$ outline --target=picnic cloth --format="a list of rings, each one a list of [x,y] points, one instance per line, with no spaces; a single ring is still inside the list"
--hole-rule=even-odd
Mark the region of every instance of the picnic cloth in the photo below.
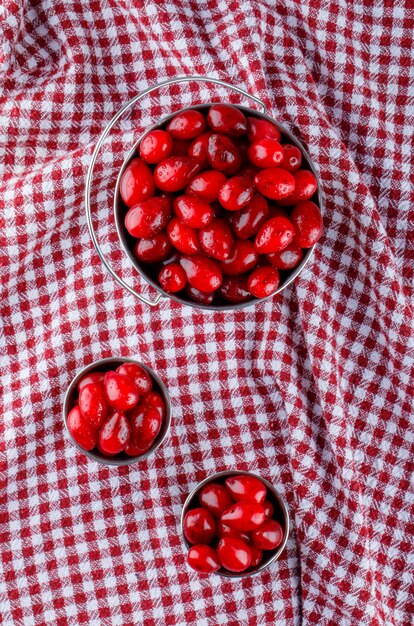
[[[414,613],[413,576],[413,271],[414,254],[413,169],[414,79],[413,46],[414,11],[410,2],[358,0],[231,0],[144,2],[121,0],[3,0],[1,11],[0,118],[1,164],[1,363],[2,405],[0,425],[0,623],[9,625],[197,625],[313,624],[339,626],[411,625]],[[205,312],[163,299],[154,309],[138,302],[105,271],[90,240],[85,214],[84,183],[93,148],[109,119],[134,95],[166,78],[194,74],[221,78],[261,98],[270,113],[302,140],[318,170],[323,190],[325,234],[304,273],[278,297],[241,311]],[[252,470],[272,482],[286,498],[293,526],[284,556],[258,576],[235,581],[190,571],[178,525],[183,502],[191,489],[205,477],[224,469]],[[133,356],[153,367],[167,384],[172,400],[171,433],[156,454],[131,467],[111,468],[90,461],[71,444],[62,421],[62,401],[68,385],[78,370],[102,356]],[[136,290],[153,299],[157,293],[133,272],[116,236],[110,199],[117,170],[140,132],[166,114],[192,103],[218,101],[257,104],[212,84],[188,84],[154,92],[111,136],[96,168],[93,215],[100,242],[111,264]]]

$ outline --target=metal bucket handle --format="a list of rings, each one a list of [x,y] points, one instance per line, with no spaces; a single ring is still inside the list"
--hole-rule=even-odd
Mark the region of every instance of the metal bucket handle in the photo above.
[[[262,108],[264,113],[266,113],[266,106],[259,98],[250,94],[241,88],[230,84],[222,80],[210,77],[194,76],[183,76],[163,81],[142,91],[123,106],[111,120],[101,135],[94,150],[89,166],[86,178],[85,201],[88,227],[95,248],[102,262],[108,271],[117,282],[144,303],[151,306],[156,306],[163,295],[158,294],[154,300],[150,300],[137,292],[120,277],[111,266],[104,255],[97,239],[93,224],[91,205],[91,186],[93,178],[94,168],[98,155],[103,143],[115,124],[128,109],[145,96],[158,89],[180,83],[193,81],[198,82],[208,82],[216,84],[234,91],[252,100]]]

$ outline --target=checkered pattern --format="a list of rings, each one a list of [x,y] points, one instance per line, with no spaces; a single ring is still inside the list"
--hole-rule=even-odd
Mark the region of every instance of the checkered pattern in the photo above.
[[[319,624],[336,626],[410,624],[414,613],[413,564],[414,509],[413,348],[412,288],[414,251],[412,164],[414,111],[413,10],[405,0],[348,0],[233,0],[138,2],[122,0],[3,0],[1,11],[0,102],[1,181],[0,250],[2,288],[0,350],[3,403],[0,424],[0,622],[9,626],[54,625],[155,625],[230,626]],[[140,304],[105,273],[89,239],[83,202],[84,178],[94,145],[105,124],[127,99],[159,80],[188,73],[216,76],[242,86],[264,99],[270,112],[301,138],[320,172],[326,203],[324,237],[306,271],[281,296],[259,306],[228,313],[207,313],[164,300],[154,310]],[[189,490],[208,475],[228,467],[256,471],[285,493],[294,526],[283,558],[257,577],[234,582],[214,576],[202,577],[188,569],[179,530],[180,509]],[[138,465],[117,469],[91,463],[70,444],[62,426],[61,407],[64,391],[77,370],[96,359],[112,355],[135,356],[155,368],[169,387],[173,409],[171,433],[158,453]],[[216,100],[241,101],[222,89],[196,85],[163,90],[144,102],[112,136],[97,169],[94,212],[101,243],[115,267],[143,293],[154,295],[132,271],[119,249],[111,217],[110,194],[117,167],[142,128],[187,103]]]

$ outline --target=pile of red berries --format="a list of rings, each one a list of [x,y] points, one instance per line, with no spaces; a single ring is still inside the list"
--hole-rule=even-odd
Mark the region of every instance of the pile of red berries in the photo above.
[[[283,143],[279,129],[269,121],[252,116],[247,118],[241,110],[231,105],[217,104],[209,108],[206,117],[200,109],[192,109],[179,113],[163,128],[150,131],[139,143],[139,157],[131,159],[120,180],[120,195],[127,208],[124,227],[136,241],[133,247],[134,254],[166,292],[175,293],[202,304],[225,302],[236,303],[269,296],[277,290],[281,272],[293,270],[304,257],[303,249],[309,248],[319,240],[323,231],[321,214],[318,206],[311,200],[317,189],[317,182],[312,172],[302,168],[302,154],[297,146]]]
[[[116,371],[94,371],[83,377],[77,384],[78,396],[67,418],[67,426],[74,440],[85,450],[97,449],[103,456],[112,457],[124,452],[129,456],[140,456],[151,448],[161,429],[166,411],[165,403],[160,393],[153,389],[153,380],[146,370],[136,363],[126,362],[119,366]]]
[[[272,551],[276,550],[283,540],[283,530],[279,522],[273,518],[274,508],[267,496],[267,489],[260,479],[249,475],[234,475],[227,478],[224,483],[212,482],[204,486],[198,493],[199,507],[190,509],[186,514],[183,521],[184,536],[192,546],[188,553],[187,559],[190,566],[197,571],[203,573],[212,573],[222,568],[231,572],[243,572],[251,568],[255,568],[263,562],[267,561]]]

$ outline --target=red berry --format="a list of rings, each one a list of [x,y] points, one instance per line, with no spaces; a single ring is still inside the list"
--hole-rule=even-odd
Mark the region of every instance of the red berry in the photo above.
[[[265,486],[259,478],[247,475],[236,475],[226,478],[225,483],[226,487],[233,499],[237,501],[245,501],[259,504],[263,504],[264,500],[265,500],[267,491]]]
[[[175,139],[173,141],[173,147],[172,151],[171,156],[188,156],[188,152],[191,142],[187,140],[183,140]]]
[[[263,504],[264,509],[266,518],[270,518],[273,516],[274,512],[274,508],[272,504],[269,500],[265,500]]]
[[[210,224],[199,231],[199,238],[202,249],[211,257],[220,261],[224,261],[229,257],[234,241],[229,225],[225,220],[221,219],[215,218]]]
[[[147,371],[137,363],[130,363],[126,362],[118,367],[116,371],[120,374],[124,375],[130,378],[135,384],[137,388],[140,398],[151,391],[152,387],[152,381],[151,377]]]
[[[256,175],[254,180],[257,190],[266,197],[275,200],[280,200],[289,196],[294,192],[295,186],[295,180],[292,174],[280,168],[274,167],[262,170]]]
[[[163,130],[152,130],[140,141],[139,151],[141,159],[150,164],[155,164],[166,158],[172,153],[173,143],[171,135],[167,132]]]
[[[282,146],[284,155],[280,167],[286,170],[291,172],[295,171],[299,169],[302,163],[302,156],[301,152],[297,146],[289,144],[283,144]]]
[[[162,424],[162,418],[158,409],[145,403],[140,403],[131,413],[129,417],[133,435],[134,442],[138,447],[143,448],[148,444],[154,441],[160,431]]]
[[[260,170],[255,166],[249,163],[247,163],[241,167],[238,173],[238,175],[242,176],[246,176],[252,179],[254,179],[256,175]]]
[[[254,269],[248,280],[248,287],[251,294],[257,298],[265,298],[275,293],[277,289],[280,279],[277,269],[266,265]]]
[[[228,211],[237,211],[241,209],[249,203],[253,197],[254,191],[253,182],[249,177],[239,176],[235,176],[228,179],[223,185],[220,190],[218,198],[221,205]]]
[[[103,385],[105,373],[103,372],[89,372],[91,373],[85,375],[77,384],[77,389],[79,393],[83,387],[88,384],[95,383],[97,383]]]
[[[232,175],[240,168],[241,162],[241,156],[239,150],[231,139],[223,135],[216,134],[212,134],[209,139],[207,147],[207,154],[208,160],[212,168],[228,175]]]
[[[248,156],[251,163],[260,168],[265,168],[276,167],[281,164],[284,155],[282,147],[276,139],[265,138],[254,142],[250,146],[248,150]]]
[[[242,501],[237,502],[224,512],[221,517],[221,521],[236,530],[244,532],[249,532],[258,528],[265,522],[265,514],[263,506],[257,502]]]
[[[172,249],[172,246],[170,241],[164,232],[160,232],[149,238],[141,239],[135,243],[133,251],[137,258],[143,262],[148,263],[156,263],[161,261],[168,257]]]
[[[281,134],[277,127],[269,121],[252,117],[247,117],[247,136],[248,140],[252,143],[265,138],[274,139],[279,142],[281,138]]]
[[[140,238],[148,238],[152,237],[162,230],[166,226],[171,214],[171,202],[169,198],[165,197],[155,197],[137,204],[130,208],[125,217],[125,226],[127,230],[133,237]]]
[[[204,486],[199,493],[199,499],[200,505],[206,509],[215,517],[220,517],[223,512],[233,504],[233,500],[224,485],[212,482]]]
[[[238,303],[247,301],[251,299],[251,295],[248,289],[247,284],[247,280],[245,276],[224,276],[222,284],[220,288],[220,295],[226,300],[233,303]]]
[[[191,286],[203,292],[210,293],[216,290],[220,287],[222,280],[222,273],[219,266],[215,261],[199,255],[195,255],[190,257],[183,257],[180,261],[180,266],[184,269],[187,279]]]
[[[192,228],[202,228],[210,223],[214,216],[213,211],[208,202],[203,199],[196,196],[184,195],[176,198],[174,202],[174,210],[177,216],[182,223]]]
[[[207,122],[210,128],[216,132],[237,138],[246,133],[247,126],[245,117],[241,110],[233,106],[224,104],[218,104],[211,106],[207,116]]]
[[[169,223],[167,227],[167,232],[169,239],[176,249],[184,254],[189,255],[195,254],[200,251],[200,244],[197,230],[190,227],[184,224],[177,218],[173,218]]]
[[[293,241],[285,248],[282,251],[276,252],[266,255],[266,257],[270,264],[274,267],[281,270],[287,270],[295,268],[300,262],[303,258],[304,254],[302,248]]]
[[[188,110],[177,114],[167,125],[167,131],[176,139],[183,139],[185,140],[192,139],[204,131],[206,124],[203,116],[198,110]]]
[[[136,443],[133,432],[131,432],[130,438],[124,450],[126,454],[133,457],[142,455],[150,450],[153,445],[153,441],[148,442],[145,446],[141,446]]]
[[[128,207],[147,200],[154,195],[154,182],[151,170],[145,162],[138,158],[134,158],[129,164],[122,175],[120,182],[120,194],[123,201]]]
[[[317,190],[317,182],[313,173],[307,170],[299,170],[293,173],[293,176],[295,184],[294,190],[288,196],[281,200],[280,204],[283,206],[292,206],[302,201],[310,200]]]
[[[186,273],[181,266],[177,263],[171,263],[162,268],[158,276],[159,283],[164,290],[169,293],[174,293],[179,291],[184,288],[187,281]]]
[[[89,421],[84,418],[80,410],[79,406],[75,406],[69,413],[67,421],[68,430],[75,441],[85,450],[91,450],[96,446],[97,440],[97,434],[96,430]]]
[[[262,225],[255,239],[254,248],[261,254],[268,254],[282,250],[288,246],[292,241],[295,235],[295,230],[292,223],[286,218],[281,216],[270,219]]]
[[[319,207],[314,203],[310,201],[305,201],[296,205],[291,214],[291,220],[296,232],[294,242],[298,245],[304,248],[309,248],[317,242],[321,237],[323,233],[323,225],[322,216]]]
[[[82,387],[79,394],[79,407],[84,418],[95,428],[99,428],[109,413],[109,407],[105,395],[103,385],[99,383],[91,383]]]
[[[199,507],[191,510],[186,513],[183,523],[183,532],[188,542],[192,544],[199,544],[197,543],[209,544],[213,541],[215,534],[216,527],[214,519],[211,513],[206,509]]]
[[[224,275],[235,276],[245,273],[257,265],[258,259],[258,255],[251,240],[236,240],[234,244],[228,259],[220,263],[220,267]]]
[[[209,202],[215,201],[218,199],[220,190],[227,179],[223,173],[213,170],[208,170],[197,175],[186,188],[186,194],[200,197]]]
[[[255,194],[249,203],[244,208],[230,216],[230,220],[234,231],[238,238],[243,239],[247,239],[255,235],[258,231],[261,225],[265,222],[269,212],[269,206],[265,198],[259,194]]]
[[[278,547],[282,541],[283,537],[283,531],[281,525],[275,520],[269,519],[264,522],[262,526],[253,532],[251,536],[254,544],[262,550],[272,550]]]
[[[194,288],[191,285],[187,284],[185,290],[186,294],[195,302],[205,305],[211,305],[214,300],[215,295],[214,292],[206,293]]]
[[[189,551],[187,557],[187,561],[191,568],[200,573],[207,573],[205,574],[216,572],[220,567],[220,562],[218,556],[217,551],[210,546],[202,544],[197,544],[199,545],[192,546]]]
[[[162,397],[158,392],[154,391],[150,391],[145,397],[142,402],[147,405],[155,408],[159,411],[161,418],[164,418],[166,410],[164,401]]]
[[[249,545],[251,553],[251,560],[250,567],[254,567],[258,566],[261,562],[263,557],[263,553],[262,550],[255,545],[253,544],[254,545]]]
[[[163,191],[170,192],[175,192],[180,190],[187,186],[191,180],[200,171],[201,166],[198,160],[187,156],[171,156],[160,162],[156,167],[154,173],[154,180],[157,187]]]
[[[245,570],[250,566],[252,557],[250,548],[245,542],[235,537],[223,537],[218,544],[218,554],[221,565],[226,569],[233,572],[241,572]]]
[[[133,380],[125,375],[114,371],[110,371],[105,374],[104,385],[106,398],[110,407],[118,411],[126,411],[135,407],[139,400],[139,392],[137,387]]]
[[[212,134],[211,132],[205,132],[200,135],[193,140],[190,145],[188,149],[188,156],[196,158],[199,161],[203,168],[208,166],[207,149],[209,139]]]
[[[131,432],[131,427],[124,413],[117,411],[105,421],[99,433],[99,450],[105,454],[112,455],[118,454],[124,450],[130,438]]]
[[[249,544],[250,544],[250,536],[248,533],[244,533],[236,530],[225,524],[220,520],[216,520],[216,536],[219,538],[230,536],[235,537]]]

